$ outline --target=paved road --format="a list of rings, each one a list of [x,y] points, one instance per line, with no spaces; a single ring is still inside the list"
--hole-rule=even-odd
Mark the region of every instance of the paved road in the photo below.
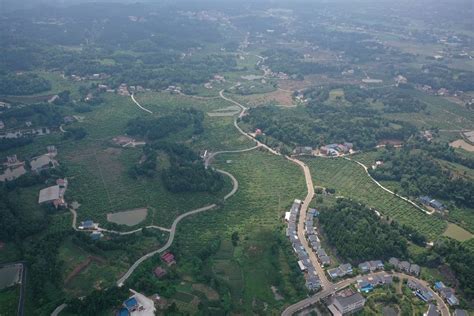
[[[57,307],[56,308],[51,314],[51,316],[58,316],[62,310],[64,310],[67,306],[67,304],[63,303],[65,304],[62,304]]]
[[[145,108],[139,104],[136,100],[133,93],[132,95],[131,93],[131,98],[134,103],[141,109],[144,111],[149,112],[147,113],[153,114],[153,112],[148,109]]]
[[[302,168],[305,178],[307,189],[307,194],[300,211],[298,226],[298,236],[309,256],[311,262],[317,272],[320,279],[323,289],[330,286],[330,283],[326,276],[326,275],[315,254],[312,250],[307,240],[304,235],[304,225],[306,217],[306,213],[310,203],[314,196],[314,187],[310,170],[308,166],[303,162],[295,158],[285,156],[286,159],[296,164]],[[237,117],[234,121],[234,125],[240,133],[246,136],[258,144],[256,145],[266,149],[273,154],[281,156],[281,154],[268,146],[262,143],[244,131],[237,125]],[[245,106],[227,97],[223,94],[224,90],[220,90],[220,95],[223,99],[239,106],[242,110],[239,117],[242,117],[247,109]]]
[[[301,167],[304,173],[307,190],[307,194],[305,199],[301,207],[300,212],[297,230],[299,240],[301,241],[305,249],[309,256],[311,262],[313,266],[316,270],[321,281],[321,285],[323,289],[329,287],[331,283],[327,278],[325,273],[317,258],[315,253],[310,246],[308,241],[305,237],[305,232],[304,228],[306,219],[306,213],[312,200],[314,196],[314,186],[309,168],[306,164],[299,160],[289,157],[285,157],[289,160],[295,163]]]
[[[215,156],[222,154],[229,153],[241,153],[250,151],[258,148],[262,146],[259,145],[256,145],[256,146],[249,148],[240,150],[236,150],[220,151],[209,154],[205,159],[205,167],[207,168],[210,164]]]
[[[212,204],[207,206],[190,211],[180,215],[174,221],[170,229],[170,235],[165,245],[160,248],[145,255],[138,259],[129,269],[117,282],[117,284],[119,287],[123,286],[124,282],[129,278],[134,271],[142,262],[155,255],[159,253],[163,252],[171,246],[174,240],[177,224],[183,219],[189,216],[209,210],[216,208],[217,206],[216,204]],[[236,178],[231,174],[223,170],[215,169],[220,173],[230,177],[233,183],[233,189],[223,198],[226,200],[236,193],[238,189],[238,182]]]
[[[298,224],[298,236],[310,257],[310,259],[318,274],[321,280],[322,290],[314,295],[288,307],[283,311],[282,315],[289,316],[300,310],[313,305],[321,299],[326,297],[334,293],[339,290],[344,288],[357,281],[358,276],[335,283],[330,282],[327,278],[314,253],[311,249],[304,235],[304,224],[306,213],[310,203],[314,196],[314,187],[309,167],[303,162],[294,158],[286,156],[285,158],[298,165],[303,169],[307,187],[307,194],[300,211],[300,216]],[[265,148],[275,155],[282,155],[264,144],[260,142],[250,135],[244,132],[238,125],[237,119],[233,122],[238,131],[258,144],[256,145]],[[450,316],[448,307],[444,301],[435,292],[430,289],[435,297],[442,316]],[[402,279],[408,279],[415,280],[424,286],[430,288],[428,283],[412,276],[401,273],[392,273]],[[242,110],[239,117],[244,115],[247,108],[241,104],[224,96],[222,89],[219,95],[225,100],[231,102],[239,106]],[[385,188],[369,175],[381,188],[395,195],[395,193]],[[358,161],[353,161],[364,167],[368,175],[367,167]],[[384,271],[375,273],[372,275],[382,275],[388,273]],[[344,158],[350,160],[349,158]],[[412,202],[408,200],[407,202]]]

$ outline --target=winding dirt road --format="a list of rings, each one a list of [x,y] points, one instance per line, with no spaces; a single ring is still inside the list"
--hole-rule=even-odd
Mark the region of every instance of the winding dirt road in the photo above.
[[[121,287],[124,283],[131,275],[140,264],[147,259],[159,253],[163,252],[171,246],[174,240],[176,232],[176,228],[179,222],[183,219],[189,216],[209,210],[216,208],[218,204],[212,204],[207,206],[200,208],[184,213],[179,216],[174,220],[170,229],[170,235],[166,243],[160,248],[154,251],[148,253],[143,256],[136,261],[129,269],[117,282],[117,286]],[[216,169],[216,171],[229,177],[230,177],[233,183],[233,187],[231,191],[224,198],[225,201],[232,196],[237,192],[238,188],[238,182],[236,178],[231,174],[227,172],[222,170]]]

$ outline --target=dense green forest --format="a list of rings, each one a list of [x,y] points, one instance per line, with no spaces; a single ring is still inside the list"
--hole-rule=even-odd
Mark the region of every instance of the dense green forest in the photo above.
[[[341,71],[341,67],[332,65],[314,63],[312,62],[306,62],[303,60],[303,55],[293,50],[287,49],[271,49],[263,52],[262,54],[266,57],[265,64],[269,66],[274,72],[282,72],[291,75],[295,75],[296,79],[303,79],[303,75],[327,73],[337,73]]]
[[[327,238],[328,243],[336,249],[338,256],[353,263],[359,263],[363,261],[376,259],[385,260],[393,256],[403,258],[407,256],[407,241],[401,234],[398,229],[382,221],[372,210],[361,204],[344,199],[339,199],[334,206],[327,208],[321,209],[320,222],[324,234]]]
[[[362,111],[356,106],[347,108],[343,107],[337,107],[317,102],[312,102],[307,107],[282,111],[276,107],[267,106],[249,109],[249,115],[244,117],[243,121],[254,128],[259,128],[266,134],[290,146],[300,145],[317,147],[325,144],[341,142],[351,142],[357,150],[373,148],[380,141],[386,139],[394,139],[405,140],[417,130],[408,123],[389,120],[376,115],[371,111]]]
[[[378,159],[384,162],[382,166],[370,171],[371,175],[378,180],[384,180],[399,181],[404,195],[415,197],[422,195],[427,195],[445,200],[451,200],[460,205],[468,207],[474,207],[474,183],[460,175],[452,172],[443,168],[439,162],[428,153],[422,150],[418,149],[415,143],[409,143],[400,150],[390,149],[382,153]]]
[[[29,95],[47,91],[51,90],[51,83],[47,80],[35,74],[27,73],[23,74],[12,74],[0,75],[0,95]]]
[[[0,118],[8,127],[18,127],[25,128],[25,122],[27,121],[31,122],[33,127],[42,127],[57,128],[63,122],[62,110],[47,103],[38,103],[23,107],[13,107],[0,113]]]
[[[204,118],[203,112],[190,108],[184,108],[180,109],[176,109],[173,113],[156,118],[144,118],[140,117],[129,121],[126,130],[129,135],[141,137],[151,141],[159,140],[173,133],[177,133],[183,130],[190,128],[193,135],[196,135],[202,133],[203,129],[202,123]]]
[[[459,281],[461,288],[468,299],[474,299],[474,252],[459,242],[451,239],[446,238],[438,241],[435,245],[434,252],[443,258],[443,261],[449,265],[456,275],[456,279]]]

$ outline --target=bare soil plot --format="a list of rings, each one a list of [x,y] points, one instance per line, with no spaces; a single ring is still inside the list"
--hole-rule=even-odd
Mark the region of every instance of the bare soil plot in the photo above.
[[[456,148],[460,148],[470,152],[474,152],[474,145],[469,144],[469,143],[462,139],[461,139],[454,141],[449,144],[451,147]]]
[[[250,106],[256,106],[269,103],[276,103],[277,105],[284,106],[293,107],[292,90],[283,90],[279,89],[273,92],[243,96],[238,99],[242,100]]]
[[[11,286],[19,282],[21,277],[21,265],[16,265],[12,264],[14,265],[8,265],[1,268],[0,269],[0,289],[6,288]]]
[[[217,109],[211,112],[208,112],[207,115],[211,117],[230,116],[232,116],[237,114],[240,112],[240,108],[237,106],[228,106],[228,107]]]
[[[68,275],[65,279],[64,284],[68,284],[75,277],[90,265],[93,261],[101,264],[105,264],[105,260],[101,258],[93,256],[88,256],[87,259],[82,262],[75,267]]]
[[[134,226],[146,219],[148,212],[147,208],[140,208],[136,209],[107,214],[107,221],[122,225],[133,226]]]

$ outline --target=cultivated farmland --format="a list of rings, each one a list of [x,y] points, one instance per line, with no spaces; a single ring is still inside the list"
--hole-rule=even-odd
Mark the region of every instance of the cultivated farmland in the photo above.
[[[375,209],[384,215],[388,216],[396,220],[401,224],[405,224],[414,228],[431,240],[435,239],[442,234],[446,227],[446,223],[440,219],[425,214],[419,210],[402,200],[385,191],[376,185],[365,172],[362,167],[353,162],[342,159],[309,158],[305,160],[310,167],[316,185],[318,185],[336,189],[336,195],[357,200]]]

